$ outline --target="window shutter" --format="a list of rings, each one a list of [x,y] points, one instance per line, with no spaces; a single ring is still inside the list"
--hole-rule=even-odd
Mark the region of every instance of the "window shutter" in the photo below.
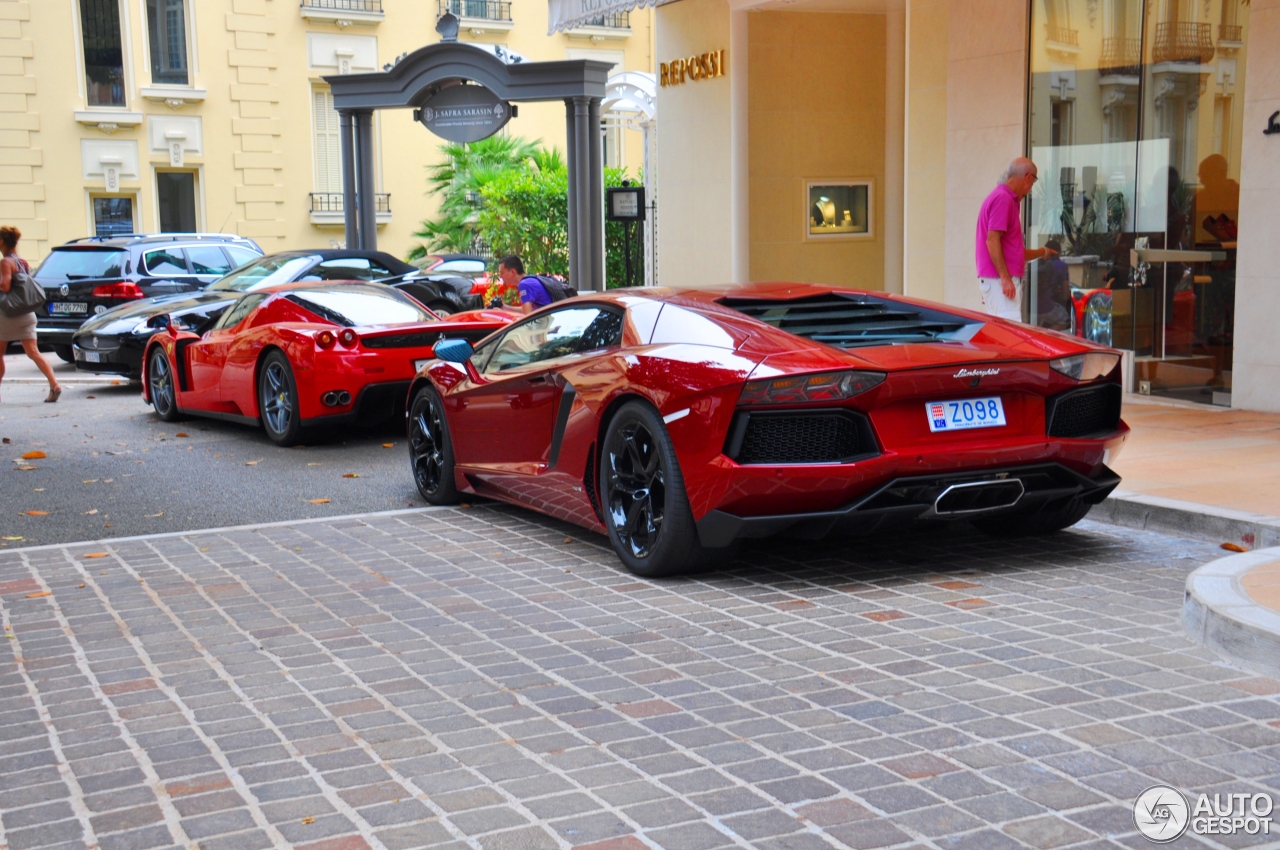
[[[342,192],[341,152],[338,114],[334,108],[331,91],[326,88],[314,88],[313,93],[313,129],[316,177],[315,184],[317,192]]]

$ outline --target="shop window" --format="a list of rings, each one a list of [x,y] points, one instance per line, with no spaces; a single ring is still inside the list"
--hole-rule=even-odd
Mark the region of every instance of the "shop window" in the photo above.
[[[110,197],[93,197],[91,201],[94,231],[97,236],[115,236],[135,232],[134,201],[133,196],[112,196]]]
[[[186,0],[146,0],[147,22],[150,53],[152,84],[189,85],[187,50]]]
[[[79,0],[87,101],[89,106],[126,106],[119,0]]]
[[[196,204],[195,173],[188,171],[164,171],[156,174],[160,232],[194,232],[198,230]]]
[[[871,184],[866,181],[824,181],[808,183],[806,191],[807,209],[806,235],[810,238],[866,237],[872,235],[871,206]]]

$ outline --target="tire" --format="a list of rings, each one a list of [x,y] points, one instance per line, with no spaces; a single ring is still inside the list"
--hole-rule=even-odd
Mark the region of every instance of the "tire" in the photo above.
[[[300,441],[301,431],[298,391],[292,368],[286,356],[278,350],[273,350],[263,359],[258,376],[258,398],[260,419],[268,438],[278,445],[285,447],[293,446]]]
[[[73,350],[71,346],[67,345],[57,345],[53,347],[54,349],[54,353],[63,361],[69,363],[74,363],[75,361]]]
[[[1093,505],[1074,499],[1055,509],[1047,509],[1031,515],[1008,514],[990,519],[974,520],[970,523],[989,536],[1008,538],[1046,535],[1071,527],[1083,519],[1088,513]]]
[[[181,416],[176,405],[176,393],[173,370],[167,356],[161,347],[156,346],[149,355],[147,381],[152,406],[160,420],[166,422],[177,421]]]
[[[710,553],[700,545],[675,450],[661,417],[648,403],[633,401],[622,406],[608,424],[602,444],[598,485],[606,530],[615,552],[628,570],[639,577],[653,578],[689,572],[708,560]]]
[[[438,301],[430,304],[428,308],[442,318],[450,316],[459,311],[452,303],[444,301]]]
[[[441,398],[433,387],[425,386],[415,396],[410,406],[408,433],[411,473],[419,493],[429,503],[435,505],[455,504],[459,497],[454,471],[454,460],[452,444]]]

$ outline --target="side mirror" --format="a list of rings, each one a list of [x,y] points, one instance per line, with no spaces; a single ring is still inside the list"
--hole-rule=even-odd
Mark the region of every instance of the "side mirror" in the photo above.
[[[450,362],[463,363],[470,359],[474,351],[470,343],[463,339],[445,339],[435,344],[433,351],[436,358]]]

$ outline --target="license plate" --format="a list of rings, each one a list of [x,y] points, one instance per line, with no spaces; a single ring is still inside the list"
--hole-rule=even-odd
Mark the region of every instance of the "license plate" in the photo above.
[[[77,350],[75,353],[77,358],[86,362],[98,363],[101,362],[101,356],[99,352],[93,352],[81,350]]]
[[[926,403],[926,412],[931,432],[943,432],[978,428],[1002,426],[1007,425],[1001,397],[987,397],[960,400],[942,401]]]
[[[88,303],[80,302],[50,302],[48,305],[48,311],[50,315],[87,314],[88,310]]]
[[[431,357],[427,359],[419,359],[413,361],[414,365],[415,373],[422,370],[425,365],[433,361]]]

